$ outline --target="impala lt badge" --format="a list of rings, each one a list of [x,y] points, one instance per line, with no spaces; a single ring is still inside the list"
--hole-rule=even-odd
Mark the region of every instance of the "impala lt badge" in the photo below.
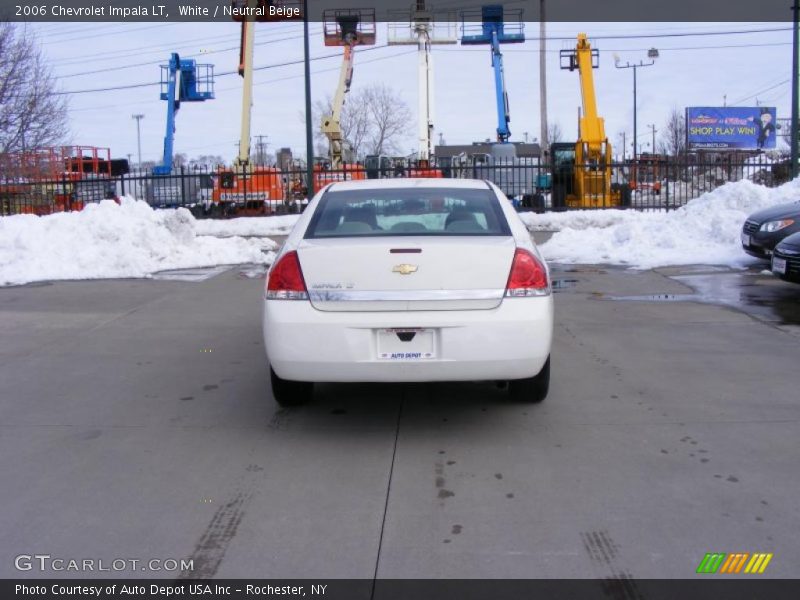
[[[418,270],[418,266],[409,264],[401,264],[393,267],[392,272],[399,273],[405,275],[413,273]]]

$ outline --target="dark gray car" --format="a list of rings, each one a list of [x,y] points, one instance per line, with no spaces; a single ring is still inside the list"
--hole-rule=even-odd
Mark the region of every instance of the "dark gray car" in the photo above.
[[[773,254],[771,267],[772,271],[782,279],[796,283],[800,283],[800,232],[787,237],[775,246]]]
[[[741,238],[743,249],[753,257],[768,259],[776,245],[786,237],[800,231],[800,201],[776,206],[756,212],[750,215],[745,222],[742,229]]]

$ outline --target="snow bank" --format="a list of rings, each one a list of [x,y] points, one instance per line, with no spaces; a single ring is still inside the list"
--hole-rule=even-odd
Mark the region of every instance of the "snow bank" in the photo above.
[[[726,184],[687,203],[684,207],[668,212],[646,213],[619,210],[601,211],[585,211],[554,215],[535,215],[525,216],[530,228],[537,229],[542,223],[550,227],[557,223],[562,228],[540,247],[547,260],[564,263],[597,263],[627,265],[638,270],[670,265],[713,264],[741,267],[754,262],[741,250],[740,235],[742,225],[749,214],[766,207],[800,200],[800,178],[776,188],[767,188],[745,180]]]
[[[210,235],[218,237],[241,236],[259,236],[288,235],[299,218],[299,215],[285,215],[281,216],[257,217],[245,217],[222,220],[215,220],[209,219],[196,221],[195,227],[198,235]]]
[[[558,231],[568,228],[579,230],[595,227],[603,228],[623,222],[629,215],[628,211],[609,209],[601,210],[576,210],[561,212],[550,212],[539,214],[532,212],[519,213],[519,215],[530,231]]]
[[[200,235],[198,223],[187,209],[153,210],[147,203],[124,197],[119,205],[110,200],[88,206],[82,211],[44,216],[20,215],[0,218],[0,285],[19,284],[45,280],[145,277],[162,270],[206,267],[216,265],[250,263],[270,264],[274,258],[275,243],[270,239],[219,238]]]

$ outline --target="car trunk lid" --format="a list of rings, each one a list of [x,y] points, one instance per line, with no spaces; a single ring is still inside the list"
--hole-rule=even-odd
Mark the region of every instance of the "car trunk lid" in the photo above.
[[[499,305],[502,301],[516,245],[511,236],[406,237],[323,239],[302,240],[298,248],[298,255],[312,305],[321,311],[388,311],[489,309]]]

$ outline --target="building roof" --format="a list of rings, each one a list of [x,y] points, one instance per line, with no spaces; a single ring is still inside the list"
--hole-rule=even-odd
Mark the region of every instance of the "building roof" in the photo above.
[[[456,156],[462,154],[470,155],[479,154],[490,154],[494,142],[475,142],[468,145],[437,145],[434,149],[434,155],[438,158]],[[531,157],[536,158],[540,157],[541,149],[539,143],[533,143],[513,142],[518,157]]]

